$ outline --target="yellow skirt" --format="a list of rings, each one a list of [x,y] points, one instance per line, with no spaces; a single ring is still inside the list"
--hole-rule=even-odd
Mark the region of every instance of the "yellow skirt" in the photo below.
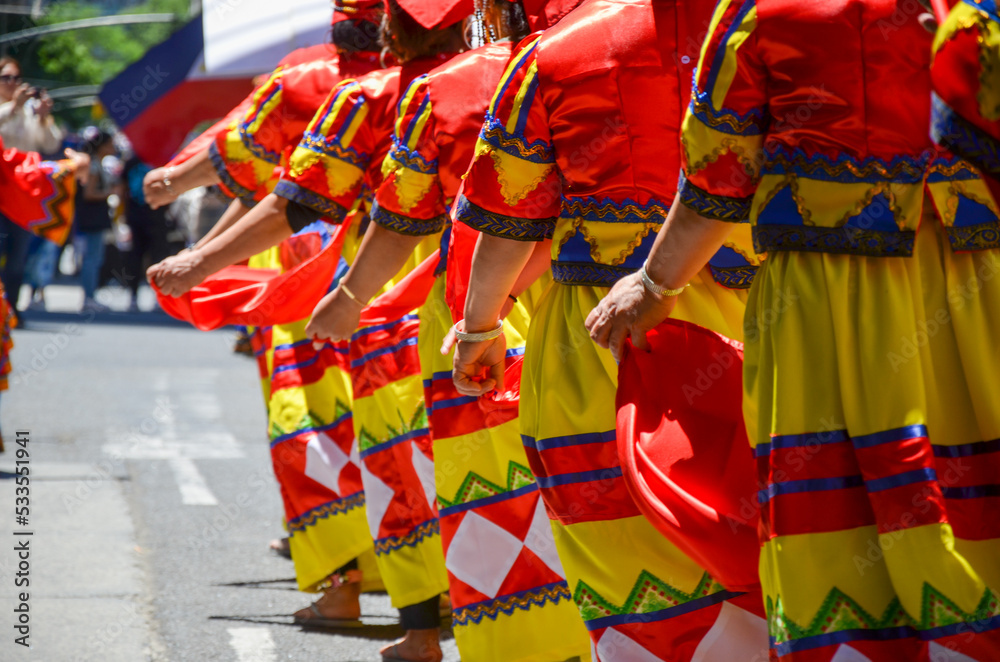
[[[447,579],[439,525],[435,506],[433,453],[425,406],[418,347],[420,316],[414,313],[390,322],[361,328],[353,335],[350,345],[350,370],[354,395],[354,429],[359,445],[359,457],[367,503],[368,522],[382,579],[396,609],[417,604],[447,591]],[[437,248],[439,237],[433,236],[423,241],[395,279],[402,278]]]
[[[365,501],[359,466],[353,461],[355,441],[352,426],[352,395],[346,361],[346,348],[329,347],[317,352],[306,337],[304,321],[255,330],[259,365],[267,369],[261,379],[268,411],[268,428],[273,468],[280,487],[285,510],[285,521],[299,588],[304,591],[317,591],[329,576],[352,559],[362,557],[370,569],[373,547],[366,523]],[[279,248],[274,248],[252,258],[251,267],[280,268]],[[369,572],[365,583],[377,582],[377,572]]]
[[[924,220],[912,258],[881,258],[803,253],[771,254],[753,285],[747,310],[744,377],[746,421],[758,464],[763,546],[760,568],[769,619],[772,652],[778,659],[826,662],[833,659],[908,660],[935,659],[934,652],[949,647],[973,660],[1000,660],[995,630],[1000,624],[1000,354],[1000,251],[953,254],[936,222]]]
[[[521,432],[526,451],[551,517],[556,544],[575,602],[592,639],[595,662],[629,662],[652,660],[691,660],[699,647],[746,630],[755,634],[732,650],[751,651],[746,660],[767,647],[762,619],[750,612],[760,612],[759,597],[730,593],[667,541],[636,509],[622,477],[616,442],[616,413],[617,367],[609,351],[597,347],[587,334],[583,321],[608,290],[553,283],[542,298],[528,334],[521,394]],[[674,316],[703,325],[736,340],[741,337],[744,293],[718,287],[703,273],[680,298]]]
[[[436,489],[453,613],[453,631],[463,660],[467,662],[554,662],[588,654],[589,642],[572,600],[545,511],[521,441],[516,408],[493,408],[480,399],[460,396],[452,383],[453,352],[443,356],[439,349],[453,321],[445,299],[445,277],[440,277],[421,312],[420,352],[434,448]],[[540,285],[522,296],[505,323],[509,364],[522,357],[531,300],[541,289]]]

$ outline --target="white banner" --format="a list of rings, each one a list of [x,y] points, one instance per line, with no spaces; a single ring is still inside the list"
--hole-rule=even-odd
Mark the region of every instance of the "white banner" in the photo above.
[[[202,17],[205,48],[205,65],[208,76],[250,76],[271,71],[283,57],[294,49],[328,42],[332,12],[332,0],[204,0]]]

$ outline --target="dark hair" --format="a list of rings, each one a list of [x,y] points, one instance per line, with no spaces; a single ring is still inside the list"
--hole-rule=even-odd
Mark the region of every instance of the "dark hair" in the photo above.
[[[427,29],[422,26],[393,0],[387,0],[389,11],[385,13],[382,20],[380,41],[382,45],[390,50],[397,60],[404,62],[420,57],[461,50],[461,46],[464,42],[462,21],[445,28]]]
[[[87,154],[93,155],[104,145],[113,140],[113,136],[96,126],[88,126],[81,131],[80,136],[82,140],[81,147],[81,151]]]
[[[335,23],[332,28],[331,41],[339,51],[348,53],[361,52],[378,52],[381,47],[379,42],[380,34],[380,26],[372,21],[361,19],[347,19]]]
[[[12,57],[8,56],[2,56],[0,59],[0,70],[10,64],[14,65],[18,70],[19,74],[23,71],[21,66],[18,60]]]
[[[525,38],[531,33],[531,29],[527,19],[526,13],[520,0],[493,0],[492,4],[501,14],[501,18],[508,28],[510,38],[515,44]]]

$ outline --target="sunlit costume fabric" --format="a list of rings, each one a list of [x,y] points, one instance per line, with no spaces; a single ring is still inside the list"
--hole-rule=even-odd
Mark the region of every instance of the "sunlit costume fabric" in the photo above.
[[[423,602],[448,589],[433,489],[433,461],[417,352],[419,321],[414,313],[401,318],[359,329],[351,340],[349,358],[354,394],[354,434],[358,440],[369,526],[381,574],[394,606],[400,608]],[[335,88],[318,110],[291,158],[289,171],[276,186],[276,194],[320,212],[326,218],[337,222],[366,190],[376,190],[382,180],[381,163],[390,148],[395,108],[401,92],[413,79],[449,59],[445,56],[418,59],[350,81]],[[438,237],[431,237],[421,246],[397,277],[402,277],[438,247]]]
[[[281,490],[290,547],[300,590],[319,591],[333,572],[351,560],[371,550],[352,419],[353,402],[346,345],[315,350],[304,330],[309,311],[304,309],[302,321],[257,330],[255,353],[267,379],[262,379],[268,411],[268,427],[273,467]],[[256,92],[242,119],[228,131],[220,132],[209,148],[213,163],[227,191],[251,207],[272,190],[317,109],[332,88],[349,76],[372,70],[377,64],[370,55],[340,56],[332,52],[330,58],[279,69]],[[249,261],[252,267],[284,270],[302,258],[293,238]]]
[[[1000,197],[1000,14],[995,0],[962,0],[956,4],[947,20],[940,28],[934,44],[932,134],[936,141],[975,165],[983,174],[996,199]]]
[[[184,146],[170,161],[167,165],[178,165],[209,148],[217,139],[220,133],[226,133],[239,125],[243,120],[249,107],[254,102],[254,98],[258,88],[255,88],[241,103],[231,109],[227,115],[210,126]],[[325,61],[337,58],[338,67],[340,64],[335,45],[330,44],[320,44],[294,50],[283,58],[279,63],[275,70],[283,70],[316,61]],[[267,76],[264,82],[269,81],[271,76]],[[335,12],[335,21],[338,16]]]
[[[694,62],[688,45],[697,41],[711,10],[702,3],[596,0],[588,1],[539,38],[528,40],[513,60],[493,97],[457,210],[458,219],[480,231],[500,237],[532,242],[552,237],[553,281],[533,316],[528,334],[521,390],[521,434],[553,527],[557,548],[577,606],[592,639],[594,658],[599,662],[751,658],[767,646],[759,596],[730,593],[664,539],[638,511],[623,480],[615,439],[617,368],[610,353],[594,345],[583,326],[586,316],[617,279],[641,267],[673,198],[679,165],[678,134]],[[744,294],[713,282],[712,275],[728,287],[746,287],[754,274],[747,230],[742,242],[727,245],[678,301],[678,316],[739,340]]]
[[[251,104],[239,122],[230,130],[220,133],[209,147],[211,159],[226,191],[251,207],[272,190],[281,171],[287,164],[291,153],[301,141],[306,128],[332,88],[342,81],[363,75],[378,68],[378,56],[374,54],[337,54],[334,50],[326,58],[289,67],[280,67],[255,91]]]
[[[419,350],[434,455],[427,487],[431,500],[436,496],[450,589],[453,630],[463,659],[485,662],[552,661],[588,654],[587,636],[575,611],[536,484],[520,440],[516,407],[489,409],[488,401],[458,395],[452,380],[452,354],[442,355],[439,349],[453,322],[441,263],[434,288],[420,312]],[[372,221],[399,234],[434,237],[450,226],[448,211],[471,159],[486,107],[512,53],[511,43],[490,45],[462,54],[411,84],[400,101],[392,150],[383,165],[385,180],[377,192]],[[506,319],[508,362],[522,356],[531,308],[520,302]],[[449,263],[458,257],[453,242],[446,255]]]
[[[931,38],[912,13],[889,0],[789,5],[779,0],[724,0],[719,3],[699,64],[693,100],[683,131],[685,181],[679,199],[700,214],[722,220],[750,214],[756,248],[769,254],[751,289],[745,325],[745,415],[759,468],[762,552],[760,568],[774,659],[813,662],[835,660],[1000,660],[996,628],[1000,623],[1000,524],[996,501],[1000,482],[1000,384],[994,368],[1000,360],[995,340],[1000,323],[998,204],[972,165],[930,144]]]

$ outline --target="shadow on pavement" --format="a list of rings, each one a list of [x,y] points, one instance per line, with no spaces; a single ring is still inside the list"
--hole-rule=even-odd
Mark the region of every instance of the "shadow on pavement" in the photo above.
[[[356,627],[336,629],[332,628],[311,627],[295,623],[288,614],[263,614],[242,616],[230,615],[213,615],[208,617],[209,620],[216,620],[296,627],[306,632],[315,633],[327,633],[339,636],[348,636],[354,638],[376,640],[393,640],[404,636],[405,632],[398,623],[386,617],[361,615],[363,620],[379,619],[387,622],[383,623],[366,622],[360,627]],[[443,632],[443,636],[450,638],[450,635]]]
[[[75,324],[79,325],[94,324],[127,326],[186,328],[193,329],[188,323],[175,319],[160,311],[147,312],[93,311],[67,312],[54,312],[25,310],[19,311],[20,325],[16,330],[21,332],[42,331],[52,331],[51,325],[60,325]]]

